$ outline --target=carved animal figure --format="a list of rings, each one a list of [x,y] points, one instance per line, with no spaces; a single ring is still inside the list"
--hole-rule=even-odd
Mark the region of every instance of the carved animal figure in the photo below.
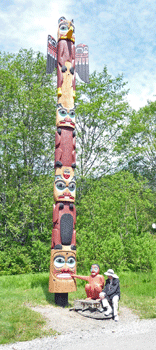
[[[71,250],[76,250],[76,232],[75,228],[76,220],[76,212],[75,205],[69,202],[61,203],[57,202],[54,206],[53,204],[53,220],[52,241],[52,245],[51,247],[55,249],[62,249],[62,245],[67,246],[71,246]]]

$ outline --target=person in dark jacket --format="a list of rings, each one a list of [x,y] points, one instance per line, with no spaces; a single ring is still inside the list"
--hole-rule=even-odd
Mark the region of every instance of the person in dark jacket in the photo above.
[[[119,278],[114,272],[112,269],[109,269],[108,271],[104,273],[104,274],[108,276],[108,280],[107,278],[104,288],[100,294],[99,293],[99,298],[101,299],[103,307],[106,308],[107,308],[107,311],[105,313],[106,316],[109,316],[113,312],[114,320],[117,322],[119,318],[118,317],[118,304],[120,297],[120,287]]]

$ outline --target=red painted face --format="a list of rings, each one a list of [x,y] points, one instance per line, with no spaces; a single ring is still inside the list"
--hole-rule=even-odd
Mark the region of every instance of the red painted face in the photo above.
[[[91,268],[91,276],[94,277],[99,274],[99,267],[96,265],[92,265]]]

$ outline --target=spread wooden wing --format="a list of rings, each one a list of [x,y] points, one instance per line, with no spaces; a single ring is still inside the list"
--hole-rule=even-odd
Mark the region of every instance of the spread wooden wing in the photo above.
[[[57,66],[57,43],[55,39],[50,35],[48,35],[47,46],[47,67],[46,72],[49,74],[53,72],[53,71]]]
[[[85,83],[89,83],[89,50],[88,46],[83,44],[80,44],[76,46],[75,61],[76,72],[77,72],[81,80],[85,82]]]

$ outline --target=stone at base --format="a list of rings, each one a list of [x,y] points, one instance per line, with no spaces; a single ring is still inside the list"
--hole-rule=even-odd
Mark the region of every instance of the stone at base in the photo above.
[[[74,301],[74,305],[73,310],[78,312],[80,314],[85,317],[88,317],[96,319],[108,319],[112,318],[112,314],[111,314],[108,316],[105,315],[106,309],[103,308],[100,301],[92,300],[93,299],[89,300],[76,300]]]

